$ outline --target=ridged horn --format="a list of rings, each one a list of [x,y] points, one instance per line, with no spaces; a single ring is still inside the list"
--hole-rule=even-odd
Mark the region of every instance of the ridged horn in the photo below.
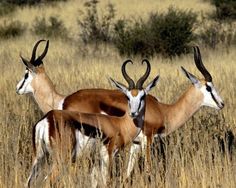
[[[147,59],[143,59],[142,64],[145,62],[147,64],[147,68],[145,74],[137,81],[136,88],[138,89],[142,89],[143,88],[143,84],[148,77],[150,73],[151,68],[150,63]]]
[[[38,57],[36,61],[42,61],[43,59],[46,55],[48,51],[49,45],[49,40],[47,40],[45,48],[42,54]],[[45,40],[44,39],[44,41],[45,41]]]
[[[128,63],[132,63],[133,64],[132,60],[128,59],[129,60],[126,60],[123,64],[121,69],[123,76],[127,82],[129,86],[129,90],[134,89],[135,88],[135,84],[133,80],[130,78],[126,72],[126,68],[125,68],[127,64]]]
[[[198,69],[202,74],[207,82],[212,82],[212,77],[211,75],[207,70],[204,65],[202,61],[200,50],[198,46],[194,46],[196,47],[193,47],[194,51],[194,58],[195,64]]]
[[[32,63],[34,63],[36,55],[37,48],[39,44],[43,41],[46,41],[42,39],[42,40],[37,41],[33,48],[32,53],[32,55],[30,61]]]

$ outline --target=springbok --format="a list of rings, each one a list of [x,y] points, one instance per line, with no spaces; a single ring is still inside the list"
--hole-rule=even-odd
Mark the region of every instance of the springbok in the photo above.
[[[198,47],[194,47],[194,61],[197,68],[203,74],[204,79],[197,79],[197,77],[190,73],[182,67],[181,68],[186,77],[190,80],[192,84],[176,102],[172,104],[166,104],[162,103],[149,94],[146,99],[146,108],[145,121],[143,129],[139,136],[131,146],[130,157],[127,170],[127,177],[129,176],[134,164],[137,153],[141,150],[142,147],[146,147],[146,156],[148,169],[151,163],[150,148],[152,143],[153,137],[157,135],[166,136],[182,126],[190,117],[199,110],[201,106],[208,106],[220,110],[225,106],[223,101],[217,92],[212,81],[212,77],[203,64],[200,51]],[[86,98],[83,102],[84,106],[88,105],[92,101],[93,107],[98,107],[97,112],[102,111],[109,115],[119,115],[120,111],[125,111],[124,105],[126,101],[118,93],[116,96],[114,91],[108,90],[90,89],[92,90],[81,90],[67,97],[67,101],[63,102],[63,109],[73,110],[77,104],[70,106],[73,101]],[[130,77],[126,74],[125,65],[122,70],[125,79],[130,81]],[[96,96],[96,101],[91,99]],[[93,111],[95,109],[91,107]]]
[[[35,100],[44,114],[53,109],[59,109],[60,103],[65,97],[57,92],[51,80],[46,73],[43,64],[43,59],[46,55],[48,50],[49,45],[49,41],[47,41],[46,46],[42,54],[37,58],[36,59],[36,54],[37,48],[40,43],[46,40],[39,40],[35,45],[33,49],[31,58],[29,61],[23,57],[21,55],[22,62],[25,64],[26,68],[24,76],[19,82],[17,85],[17,89],[16,90],[17,94],[25,94],[29,93],[33,94],[33,96]]]
[[[142,61],[147,63],[147,69],[144,80],[143,78],[136,83],[130,81],[128,89],[122,84],[112,79],[109,80],[126,96],[128,100],[127,104],[130,113],[126,112],[122,117],[109,116],[101,114],[97,114],[83,113],[74,111],[62,110],[53,110],[48,112],[33,128],[33,145],[35,156],[31,173],[27,181],[27,186],[30,186],[33,177],[37,177],[39,168],[47,155],[52,155],[52,157],[63,156],[65,152],[70,151],[72,160],[73,162],[76,158],[86,146],[91,145],[98,138],[103,142],[100,151],[101,159],[101,174],[104,182],[106,181],[108,172],[111,167],[112,158],[117,150],[124,147],[131,142],[138,136],[143,127],[144,122],[146,94],[155,86],[159,79],[158,75],[148,84],[146,88],[143,88],[143,84],[150,72],[150,65],[148,61]],[[63,157],[62,161],[66,160]]]
[[[150,156],[150,147],[152,143],[153,136],[164,136],[168,135],[174,131],[179,128],[191,117],[199,110],[201,106],[206,106],[214,108],[219,110],[224,107],[224,102],[218,94],[213,84],[211,75],[203,64],[200,51],[198,47],[194,47],[194,58],[195,64],[198,69],[204,77],[204,79],[199,79],[195,76],[182,67],[181,68],[186,77],[190,80],[192,84],[182,95],[175,103],[171,104],[165,104],[158,101],[152,97],[147,97],[146,113],[145,118],[145,124],[143,128],[143,134],[146,136],[147,140],[143,139],[143,144],[147,146],[147,161],[151,161]],[[133,150],[129,153],[133,154],[133,158],[129,161],[128,173],[130,173],[133,167],[136,155],[141,148],[140,145],[134,145]],[[141,133],[139,137],[141,139]],[[150,162],[147,164],[150,165]]]
[[[52,82],[47,75],[45,71],[41,55],[40,63],[34,60],[38,44],[44,40],[40,40],[35,44],[30,62],[22,58],[23,62],[26,66],[26,72],[24,78],[19,83],[17,87],[17,93],[21,94],[28,93],[32,93],[40,108],[45,113],[52,109],[59,109],[89,113],[104,113],[113,116],[122,116],[126,113],[127,105],[127,99],[124,94],[116,90],[94,89],[90,89],[80,90],[66,97],[58,94],[53,86]],[[147,161],[150,161],[150,148],[152,141],[154,135],[160,135],[164,136],[169,134],[180,127],[203,105],[219,109],[223,108],[224,104],[217,92],[212,82],[212,77],[203,64],[201,57],[200,51],[198,47],[194,47],[194,57],[195,63],[199,71],[203,74],[204,78],[199,80],[193,75],[187,72],[184,68],[182,69],[187,77],[194,84],[173,104],[163,104],[154,97],[150,95],[147,95],[146,100],[146,111],[144,127],[140,135],[145,135],[147,136],[143,144],[147,146]],[[135,142],[136,144],[131,145],[130,158],[127,171],[127,176],[129,175],[133,167],[135,156],[140,147],[139,142]],[[122,74],[127,82],[134,82],[126,73],[125,66],[128,61],[122,65]],[[49,42],[47,41],[46,47],[43,53],[44,57],[47,51]]]

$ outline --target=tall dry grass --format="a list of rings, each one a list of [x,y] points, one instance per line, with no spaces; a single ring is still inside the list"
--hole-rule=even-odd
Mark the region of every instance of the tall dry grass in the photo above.
[[[225,102],[226,106],[222,111],[218,111],[208,108],[203,108],[192,118],[188,121],[184,127],[167,137],[166,146],[166,161],[155,155],[153,156],[152,181],[151,186],[172,187],[235,187],[235,156],[230,161],[228,155],[222,155],[219,149],[219,145],[214,136],[216,133],[222,136],[227,127],[235,133],[235,109],[236,103],[234,99],[236,95],[234,85],[236,78],[234,72],[236,69],[234,61],[235,48],[228,52],[220,51],[215,52],[211,51],[203,50],[203,54],[204,61],[213,76],[214,82]],[[18,96],[15,92],[16,83],[23,75],[24,71],[24,67],[19,58],[19,50],[25,56],[29,55],[33,42],[27,46],[24,38],[17,41],[12,40],[2,42],[1,49],[1,92],[0,102],[2,109],[0,123],[1,130],[0,161],[0,185],[3,187],[22,187],[29,172],[31,165],[32,147],[31,138],[32,126],[42,115],[30,96]],[[56,86],[57,90],[64,94],[68,94],[79,89],[99,87],[104,88],[112,88],[107,80],[108,76],[124,81],[120,72],[120,66],[124,59],[120,57],[114,50],[103,48],[98,55],[91,53],[90,55],[82,57],[79,48],[70,44],[65,44],[59,41],[51,41],[49,51],[45,61],[46,70]],[[161,81],[152,93],[162,101],[170,103],[177,99],[180,95],[190,84],[185,77],[180,71],[179,67],[183,66],[196,75],[201,76],[194,66],[192,55],[175,59],[171,61],[157,57],[151,60],[152,66],[152,72],[148,81],[157,74],[161,74]],[[90,186],[89,172],[86,160],[80,159],[75,168],[70,166],[60,177],[60,186],[65,187],[74,187],[78,185],[85,187]],[[142,187],[147,184],[145,173],[140,174],[138,166],[136,164],[132,187]],[[133,67],[129,66],[128,69],[131,75],[137,79],[143,72],[144,67],[136,63]],[[127,169],[124,164],[122,174]],[[140,62],[140,59],[135,59],[134,62]],[[35,40],[30,38],[31,41]]]
[[[166,154],[164,159],[162,155],[157,155],[156,150],[159,146],[157,142],[154,147],[152,159],[151,184],[144,172],[139,170],[140,161],[135,166],[134,173],[125,187],[144,187],[148,185],[152,187],[236,187],[236,167],[235,150],[231,156],[227,153],[223,155],[219,148],[218,137],[223,138],[225,131],[230,130],[235,134],[235,125],[236,91],[234,86],[236,82],[235,48],[230,48],[226,50],[213,51],[202,49],[203,60],[213,77],[214,83],[225,102],[225,108],[220,111],[204,107],[181,128],[165,139]],[[0,81],[0,103],[1,107],[0,116],[0,187],[23,187],[30,170],[32,161],[32,127],[42,114],[30,96],[19,96],[15,92],[17,82],[24,76],[24,66],[19,57],[20,52],[24,57],[29,57],[34,43],[38,38],[28,33],[19,38],[0,41],[0,68],[1,72]],[[119,56],[116,50],[109,46],[102,46],[98,49],[92,46],[85,47],[78,43],[58,40],[50,40],[49,52],[44,61],[46,71],[55,84],[58,91],[64,94],[69,94],[77,90],[85,88],[112,88],[107,78],[111,77],[124,82],[120,71],[120,67],[125,58]],[[152,94],[163,102],[173,103],[190,84],[180,70],[180,66],[184,66],[188,70],[199,77],[202,77],[194,65],[192,54],[185,56],[170,60],[156,57],[150,60],[152,67],[152,71],[147,83],[157,74],[161,74],[161,80]],[[141,1],[133,0],[128,3],[120,1],[109,1],[114,3],[119,11],[119,16],[139,15],[144,16],[154,9],[165,11],[170,3],[181,8],[191,8],[195,11],[202,12],[209,12],[213,10],[209,3],[202,1],[164,1]],[[76,31],[75,24],[78,7],[82,7],[80,3],[85,1],[74,1],[67,3],[60,3],[55,7],[29,7],[17,10],[17,12],[7,17],[18,18],[31,25],[35,17],[42,14],[49,15],[60,12],[60,16],[64,19],[66,25]],[[59,177],[58,187],[90,187],[92,182],[90,178],[89,163],[86,157],[90,155],[89,150],[84,157],[78,159],[76,165],[70,166],[62,165],[63,169]],[[144,69],[139,63],[141,59],[134,59],[135,65],[128,67],[128,72],[136,79],[143,73]],[[125,159],[119,159],[121,174],[125,173],[127,167],[126,152],[122,152]],[[122,187],[122,178],[115,177],[110,187]],[[101,1],[103,6],[108,1]],[[41,186],[48,186],[48,181]],[[49,170],[46,166],[44,173]],[[41,185],[39,181],[36,187]]]

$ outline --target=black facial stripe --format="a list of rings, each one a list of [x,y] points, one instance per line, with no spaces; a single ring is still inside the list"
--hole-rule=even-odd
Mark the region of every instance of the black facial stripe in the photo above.
[[[207,84],[206,85],[206,89],[209,93],[210,92],[212,98],[217,105],[219,105],[219,104],[214,95],[212,92],[212,88]]]
[[[24,77],[24,79],[21,85],[18,90],[20,90],[23,86],[25,82],[29,75],[29,73],[27,72]]]
[[[144,99],[146,95],[145,93],[140,99],[140,101],[144,100]]]
[[[25,82],[25,78],[24,80],[18,90],[20,90],[23,86]]]
[[[212,92],[210,92],[211,94],[212,99],[214,100],[217,105],[219,105],[219,104]]]
[[[25,82],[26,79],[24,79],[21,85],[18,90],[20,90],[23,86]]]
[[[208,92],[212,92],[212,88],[208,85],[206,83],[206,89]]]
[[[141,101],[140,99],[138,110],[140,110],[141,105]]]
[[[28,71],[27,73],[26,73],[24,78],[27,79],[29,75]]]
[[[144,99],[146,95],[145,92],[144,94],[140,99],[138,110],[140,111],[141,103]]]

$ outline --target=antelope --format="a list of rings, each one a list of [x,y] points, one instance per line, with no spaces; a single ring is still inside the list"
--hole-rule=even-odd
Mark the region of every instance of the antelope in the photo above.
[[[143,134],[147,137],[143,141],[143,145],[147,147],[147,161],[149,161],[148,166],[149,167],[151,159],[150,158],[150,146],[152,143],[153,136],[159,136],[163,137],[168,135],[177,129],[184,125],[185,122],[190,118],[199,110],[201,106],[207,106],[219,110],[224,107],[224,103],[214,87],[211,75],[203,64],[200,51],[198,47],[194,47],[194,59],[196,67],[200,71],[204,78],[203,79],[199,79],[191,73],[181,66],[181,69],[186,77],[189,79],[192,84],[179,98],[175,103],[171,104],[165,104],[158,101],[152,97],[147,98],[146,112],[145,119],[145,124],[143,128]],[[134,160],[137,153],[141,149],[140,145],[136,145],[131,152],[133,154],[133,158],[130,160],[128,168],[128,173],[130,173],[132,169],[134,164]],[[143,138],[140,135],[139,138]]]
[[[86,146],[90,146],[93,145],[95,139],[99,139],[103,142],[100,150],[100,154],[102,158],[101,163],[101,173],[104,183],[107,179],[107,175],[111,166],[112,159],[117,150],[124,147],[139,135],[144,123],[145,108],[146,102],[146,95],[157,83],[159,79],[159,75],[154,78],[147,86],[146,88],[143,88],[143,84],[150,73],[150,63],[147,61],[142,61],[147,63],[147,69],[144,77],[135,84],[132,81],[128,82],[129,88],[111,78],[110,79],[117,89],[123,93],[128,98],[128,109],[124,115],[120,117],[110,116],[99,114],[83,113],[75,111],[61,110],[54,110],[50,111],[41,119],[37,122],[33,129],[33,147],[35,155],[31,173],[27,181],[27,186],[30,186],[33,177],[37,177],[39,168],[47,155],[58,156],[63,156],[62,152],[71,151],[72,161],[75,161],[76,158]]]
[[[140,142],[135,142],[131,145],[130,160],[128,163],[127,174],[128,177],[132,170],[137,152],[141,149],[140,145],[136,143],[142,143],[142,147],[146,146],[146,152],[148,164],[150,163],[150,147],[152,142],[153,136],[158,135],[166,136],[175,130],[179,128],[203,105],[212,107],[218,109],[222,109],[224,105],[223,101],[217,92],[213,84],[211,75],[210,74],[205,67],[202,61],[200,51],[198,47],[194,47],[194,58],[195,64],[200,72],[201,72],[204,78],[199,80],[192,74],[182,68],[183,72],[192,83],[192,84],[176,102],[170,105],[162,103],[154,97],[150,95],[147,95],[146,100],[146,112],[143,130],[139,135]],[[33,49],[31,61],[28,61],[22,57],[21,58],[26,67],[25,77],[17,84],[17,93],[21,94],[32,93],[41,110],[45,113],[53,109],[60,109],[73,111],[77,111],[85,113],[103,113],[112,116],[122,116],[126,113],[127,107],[127,99],[124,94],[116,90],[98,89],[90,89],[80,90],[66,97],[58,93],[53,86],[52,82],[46,74],[42,60],[45,55],[47,54],[49,40],[43,53],[40,57],[40,62],[34,60],[38,44],[45,40],[41,40],[36,43]],[[126,72],[125,66],[131,60],[127,60],[122,66],[122,73],[126,81],[133,84],[133,81]],[[139,79],[144,79],[145,77]]]
[[[60,107],[60,103],[65,97],[57,92],[51,80],[46,73],[43,64],[43,60],[46,55],[48,51],[49,43],[49,41],[46,42],[46,46],[42,54],[37,58],[36,59],[36,54],[37,48],[40,43],[46,40],[39,40],[35,45],[33,49],[31,59],[29,60],[26,59],[20,55],[21,58],[23,63],[25,64],[26,68],[24,76],[19,82],[17,85],[16,89],[16,93],[19,94],[32,94],[35,100],[44,114],[53,109],[59,109]]]
[[[212,76],[203,64],[199,47],[194,47],[194,61],[197,68],[203,76],[203,79],[199,79],[181,66],[181,69],[186,77],[190,80],[192,84],[179,98],[175,103],[171,104],[164,104],[159,101],[154,97],[149,94],[146,98],[146,111],[144,125],[142,131],[137,138],[136,138],[131,146],[130,155],[126,176],[129,177],[133,167],[137,153],[143,148],[146,147],[147,172],[149,170],[151,163],[150,149],[152,142],[154,136],[166,136],[182,126],[190,118],[199,110],[201,106],[207,106],[219,110],[224,107],[224,103],[214,86]],[[85,101],[86,105],[89,100],[89,97],[96,96],[97,101],[93,101],[93,106],[99,106],[106,114],[111,115],[119,115],[119,110],[125,110],[123,104],[125,103],[122,99],[115,95],[113,95],[113,101],[109,100],[109,98],[113,92],[109,90],[106,90],[106,95],[104,94],[104,90],[93,90],[83,90],[71,95],[67,97],[67,101],[65,102],[63,107],[66,109],[72,109],[67,104],[68,101],[70,101],[81,98],[80,96],[86,97],[88,101]],[[122,70],[125,79],[131,81],[130,77],[126,74],[125,65]],[[96,94],[92,93],[96,91]]]

